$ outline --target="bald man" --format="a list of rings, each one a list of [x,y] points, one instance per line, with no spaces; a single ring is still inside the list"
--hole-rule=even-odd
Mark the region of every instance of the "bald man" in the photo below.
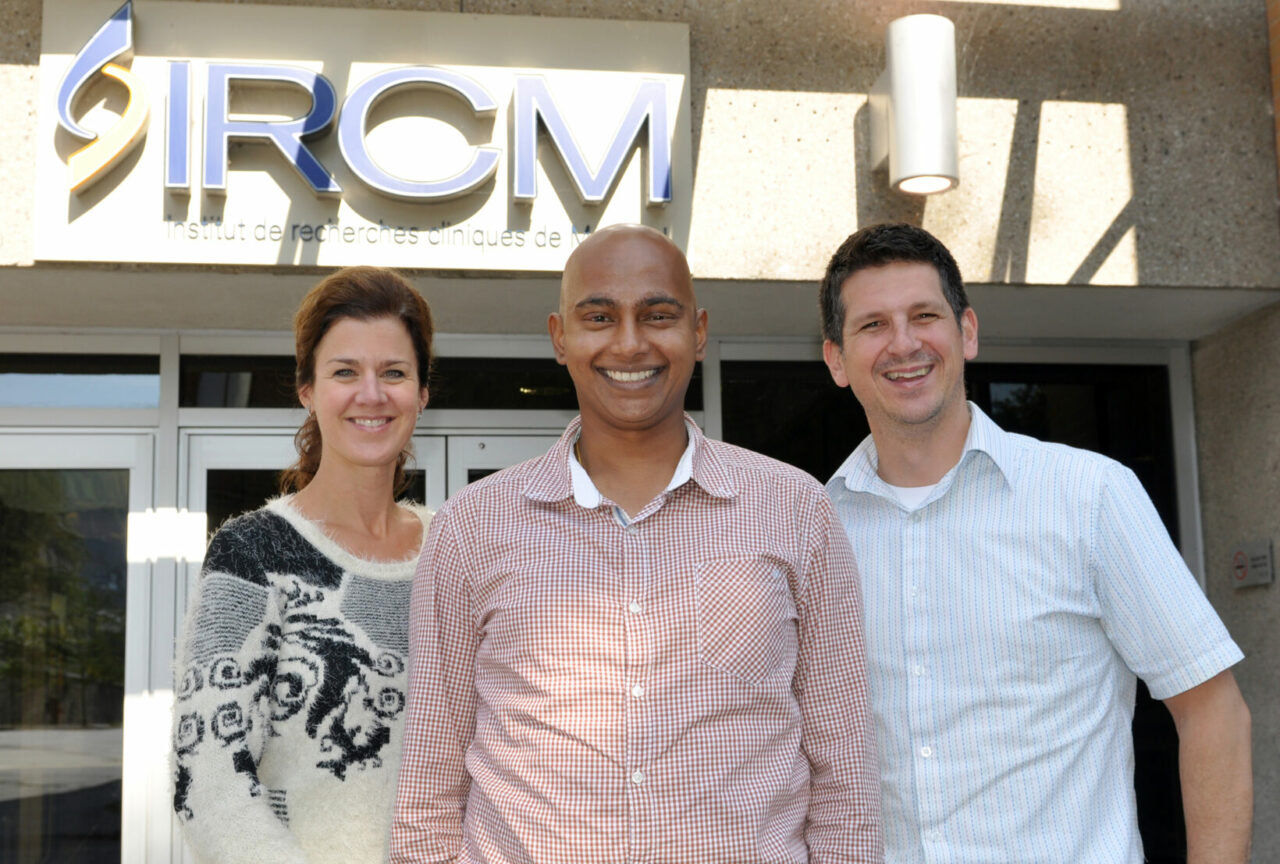
[[[489,864],[839,862],[881,862],[878,785],[868,711],[858,586],[848,541],[820,485],[802,472],[749,451],[707,439],[683,410],[685,392],[707,342],[707,313],[697,308],[686,258],[664,235],[642,226],[617,226],[597,231],[576,249],[565,266],[559,308],[547,321],[556,356],[573,380],[581,412],[547,454],[478,481],[450,500],[434,518],[415,579],[410,630],[412,672],[404,753],[391,846],[392,862],[485,862]]]

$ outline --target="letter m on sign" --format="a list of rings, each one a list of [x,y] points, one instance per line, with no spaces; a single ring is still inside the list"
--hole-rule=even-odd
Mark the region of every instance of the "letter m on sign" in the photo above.
[[[667,84],[659,80],[645,80],[641,82],[596,171],[592,171],[558,108],[542,76],[517,76],[514,88],[514,199],[527,204],[537,195],[537,154],[539,121],[546,130],[583,203],[596,204],[604,201],[642,130],[648,126],[646,204],[665,204],[671,201],[671,171],[670,118],[667,105]]]

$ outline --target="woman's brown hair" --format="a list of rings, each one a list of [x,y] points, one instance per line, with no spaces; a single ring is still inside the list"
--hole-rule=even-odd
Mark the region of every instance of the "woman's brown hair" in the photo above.
[[[432,345],[434,327],[429,305],[403,277],[391,270],[367,266],[343,268],[325,278],[307,293],[294,317],[296,352],[295,392],[315,382],[315,353],[321,340],[335,322],[347,318],[365,321],[386,318],[395,318],[405,326],[415,350],[420,387],[427,387],[433,362]],[[280,489],[283,494],[303,489],[315,475],[321,460],[321,434],[317,419],[312,412],[294,436],[299,460],[280,474]],[[397,460],[394,484],[395,494],[399,495],[409,485],[405,465],[412,453],[406,447]]]

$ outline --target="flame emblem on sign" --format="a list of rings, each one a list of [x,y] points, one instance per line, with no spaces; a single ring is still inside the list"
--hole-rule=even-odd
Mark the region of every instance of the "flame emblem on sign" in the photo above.
[[[113,61],[130,59],[133,52],[132,25],[132,0],[127,0],[101,27],[79,52],[59,84],[57,96],[57,112],[60,126],[71,134],[89,142],[69,155],[68,162],[71,190],[77,194],[88,188],[131,151],[144,138],[149,114],[149,107],[145,88],[140,78],[129,69]],[[72,115],[72,107],[78,94],[100,73],[122,84],[128,92],[128,100],[118,123],[101,135],[80,126]]]

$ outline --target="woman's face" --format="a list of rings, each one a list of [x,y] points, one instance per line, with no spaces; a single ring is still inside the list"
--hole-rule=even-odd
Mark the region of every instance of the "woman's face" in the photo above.
[[[394,465],[412,434],[418,413],[427,404],[428,390],[418,378],[418,365],[411,337],[401,321],[391,317],[366,320],[343,318],[332,324],[315,351],[314,382],[299,389],[300,401],[314,410],[322,436],[321,464],[330,466],[375,467]]]

